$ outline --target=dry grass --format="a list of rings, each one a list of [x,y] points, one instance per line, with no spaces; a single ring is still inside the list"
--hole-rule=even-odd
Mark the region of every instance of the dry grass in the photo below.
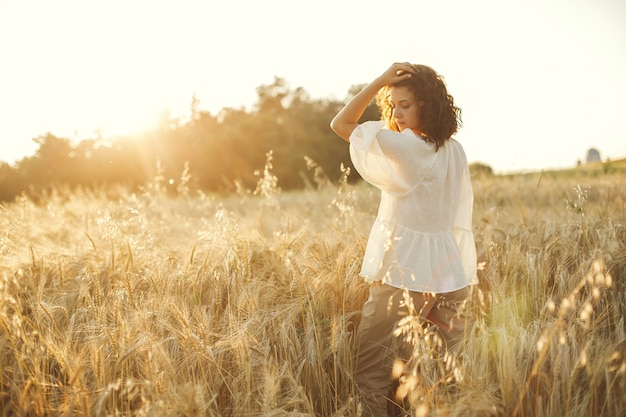
[[[169,198],[152,186],[140,195],[121,191],[56,193],[38,205],[25,198],[0,208],[0,407],[4,416],[76,415],[223,416],[359,416],[353,379],[354,357],[353,336],[367,289],[358,276],[361,257],[379,196],[368,186],[329,185],[320,179],[320,189],[281,194],[267,170],[259,180],[258,192],[222,197],[202,195]],[[436,336],[408,321],[405,335],[413,335],[414,359],[397,369],[405,404],[418,416],[622,416],[626,409],[626,283],[626,193],[623,174],[560,178],[532,176],[480,178],[474,182],[476,239],[482,256],[481,282],[467,311],[478,318],[459,353],[449,356],[437,349]]]

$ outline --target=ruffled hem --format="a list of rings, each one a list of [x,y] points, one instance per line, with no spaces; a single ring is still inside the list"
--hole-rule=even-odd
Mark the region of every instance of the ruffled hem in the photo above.
[[[450,233],[432,234],[418,232],[377,219],[372,228],[364,257],[361,274],[367,281],[382,281],[389,285],[400,288],[406,288],[412,291],[441,293],[454,291],[476,283],[476,253],[472,232],[458,229]]]

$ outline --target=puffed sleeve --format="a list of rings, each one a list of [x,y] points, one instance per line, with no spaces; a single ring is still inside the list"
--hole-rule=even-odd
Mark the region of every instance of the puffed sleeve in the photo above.
[[[357,126],[350,138],[350,154],[352,162],[360,176],[369,183],[384,191],[394,195],[402,195],[407,193],[422,181],[433,165],[437,155],[433,144],[428,143],[408,129],[401,133],[385,129],[385,121],[370,121]]]

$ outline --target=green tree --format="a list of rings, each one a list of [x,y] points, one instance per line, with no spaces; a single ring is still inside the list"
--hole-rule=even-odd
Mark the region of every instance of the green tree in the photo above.
[[[331,120],[344,104],[335,100],[313,99],[303,87],[292,89],[283,78],[275,77],[272,82],[257,88],[257,99],[250,110],[243,108],[224,108],[215,115],[199,109],[199,101],[195,95],[191,98],[189,119],[181,120],[164,113],[159,127],[138,135],[120,137],[106,143],[100,136],[83,140],[74,145],[67,139],[48,133],[33,139],[40,145],[35,155],[19,162],[14,170],[1,166],[2,198],[11,198],[27,188],[32,194],[63,184],[71,187],[116,184],[136,188],[152,181],[161,174],[172,191],[176,191],[184,170],[189,169],[190,185],[205,190],[233,190],[237,183],[253,190],[258,179],[253,173],[263,169],[268,151],[273,151],[273,172],[283,189],[299,188],[305,185],[313,174],[307,170],[306,157],[315,161],[331,180],[337,180],[341,175],[340,165],[351,167],[348,145],[332,132],[329,125]],[[380,117],[373,101],[361,120],[376,119]],[[355,85],[348,90],[346,102],[361,89],[363,85]],[[352,169],[351,180],[358,180],[356,172]]]

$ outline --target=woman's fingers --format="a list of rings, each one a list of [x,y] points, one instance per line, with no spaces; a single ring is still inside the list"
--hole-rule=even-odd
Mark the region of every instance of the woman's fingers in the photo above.
[[[395,63],[391,65],[388,69],[383,75],[386,81],[387,85],[391,84],[396,83],[410,77],[411,75],[415,73],[415,69],[413,67],[411,63],[406,62],[404,63]]]
[[[390,66],[379,78],[379,82],[383,84],[388,86],[409,78],[416,72],[412,64],[407,62],[403,63],[395,63]]]
[[[396,74],[399,75],[409,73],[415,73],[415,71],[414,66],[410,63],[406,62],[404,63],[396,63],[392,66],[396,68]]]

